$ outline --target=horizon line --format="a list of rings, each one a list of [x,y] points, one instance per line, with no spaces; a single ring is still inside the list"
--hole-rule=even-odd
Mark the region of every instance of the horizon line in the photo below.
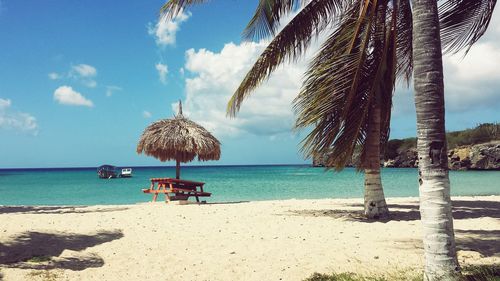
[[[299,163],[295,164],[223,164],[219,165],[215,164],[216,165],[182,165],[181,168],[213,167],[247,167],[270,166],[312,166],[312,164],[302,163],[302,164]],[[86,166],[82,167],[24,167],[4,168],[0,168],[0,171],[5,170],[61,170],[84,169],[96,169],[100,166]],[[174,165],[162,166],[164,165],[156,166],[158,165],[135,166],[119,166],[111,165],[120,168],[173,168],[177,167]]]

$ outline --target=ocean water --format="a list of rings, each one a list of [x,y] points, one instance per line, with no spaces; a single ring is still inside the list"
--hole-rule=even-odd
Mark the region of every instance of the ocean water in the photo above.
[[[180,178],[205,182],[205,190],[213,194],[205,200],[209,202],[226,202],[285,199],[350,198],[363,196],[363,174],[357,172],[352,168],[348,168],[341,172],[326,171],[322,168],[315,168],[303,165],[292,166],[201,166],[182,167]],[[152,195],[142,193],[141,189],[149,187],[149,179],[155,177],[175,177],[175,167],[135,167],[132,178],[98,179],[95,168],[59,169],[8,169],[0,170],[0,205],[86,205],[109,204],[131,204],[151,201]],[[452,195],[500,195],[500,171],[450,171]],[[418,196],[417,169],[401,169],[382,169],[382,178],[386,197],[395,197]],[[163,194],[158,199],[163,200]]]

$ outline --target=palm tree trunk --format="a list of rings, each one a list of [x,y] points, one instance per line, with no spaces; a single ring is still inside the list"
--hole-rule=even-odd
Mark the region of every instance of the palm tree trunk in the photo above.
[[[415,102],[417,117],[417,145],[419,160],[419,177],[420,211],[424,237],[425,265],[424,280],[458,280],[460,270],[456,254],[448,171],[447,147],[445,134],[443,69],[437,6],[436,0],[412,0],[413,14],[413,46]]]
[[[365,176],[364,209],[364,213],[367,218],[374,219],[384,218],[388,217],[389,211],[385,199],[381,181],[380,170],[380,129],[381,111],[380,106],[376,100],[370,112],[365,152],[365,161],[364,170]]]
[[[368,128],[366,137],[365,152],[363,164],[365,174],[364,213],[367,218],[374,219],[387,218],[389,213],[384,194],[381,181],[380,168],[381,125],[381,91],[375,91],[368,118]],[[381,38],[385,38],[385,22],[386,18],[387,0],[379,1],[377,9],[377,16],[376,34],[378,35],[375,40],[375,50],[379,52],[379,56],[382,57],[383,43]]]

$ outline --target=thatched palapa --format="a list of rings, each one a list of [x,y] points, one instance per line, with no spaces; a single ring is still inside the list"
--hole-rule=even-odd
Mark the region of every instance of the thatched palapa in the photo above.
[[[171,160],[176,160],[176,178],[179,178],[180,174],[179,170],[180,162],[191,162],[197,155],[198,161],[217,160],[220,158],[220,142],[209,132],[201,126],[183,116],[181,102],[179,102],[179,113],[172,119],[164,119],[154,122],[145,129],[141,137],[137,146],[137,153],[143,153],[149,156],[153,156],[163,162]]]

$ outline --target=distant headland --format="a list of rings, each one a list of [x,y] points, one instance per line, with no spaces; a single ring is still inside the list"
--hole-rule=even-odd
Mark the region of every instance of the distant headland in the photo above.
[[[453,170],[500,170],[500,124],[496,123],[486,123],[477,125],[475,128],[451,132],[447,132],[448,152],[449,168]],[[417,145],[417,138],[406,138],[404,139],[395,139],[389,140],[386,146],[383,161],[383,167],[400,168],[416,168],[418,165]],[[321,157],[316,157],[313,161],[313,166],[320,167],[324,166]],[[358,155],[354,154],[352,163],[356,163]]]

